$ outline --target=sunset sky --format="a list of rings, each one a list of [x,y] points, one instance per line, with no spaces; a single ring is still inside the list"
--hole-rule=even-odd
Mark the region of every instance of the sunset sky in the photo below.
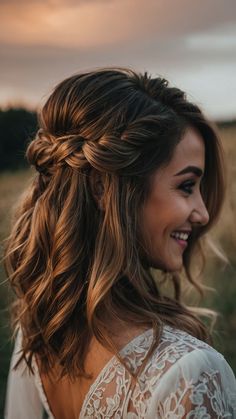
[[[45,0],[0,0],[0,18],[1,22],[0,41],[1,60],[0,75],[0,106],[22,103],[29,106],[40,106],[57,82],[75,72],[101,66],[129,66],[141,71],[146,70],[155,75],[161,75],[167,78],[171,83],[187,91],[190,98],[199,104],[210,117],[221,119],[236,118],[236,0],[230,0]]]

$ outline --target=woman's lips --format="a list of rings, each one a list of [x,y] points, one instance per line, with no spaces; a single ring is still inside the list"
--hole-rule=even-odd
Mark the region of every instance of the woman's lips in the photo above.
[[[183,249],[185,249],[187,247],[188,243],[186,240],[179,239],[172,237],[171,238],[177,242],[181,247]]]
[[[188,240],[192,230],[188,229],[181,230],[177,230],[172,232],[171,235],[171,239],[172,237],[183,250],[188,246]]]

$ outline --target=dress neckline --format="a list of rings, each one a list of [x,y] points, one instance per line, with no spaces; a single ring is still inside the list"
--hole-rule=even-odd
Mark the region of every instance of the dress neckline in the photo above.
[[[90,396],[94,391],[96,387],[100,381],[102,376],[106,373],[107,370],[113,366],[113,365],[118,359],[116,355],[113,355],[109,361],[105,365],[101,370],[89,388],[84,398],[78,419],[80,419],[83,412],[85,408]],[[55,418],[51,410],[49,402],[45,391],[42,382],[40,375],[38,365],[35,356],[33,356],[33,368],[35,372],[35,382],[39,392],[43,404],[47,411],[51,419],[55,419]],[[124,357],[128,349],[136,344],[139,340],[144,338],[147,335],[153,332],[153,328],[149,328],[140,334],[131,339],[119,352],[120,357]]]

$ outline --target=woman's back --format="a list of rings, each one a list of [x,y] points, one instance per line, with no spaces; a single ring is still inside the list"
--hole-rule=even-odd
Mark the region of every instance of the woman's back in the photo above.
[[[72,382],[71,379],[66,376],[59,380],[58,379],[50,377],[46,374],[39,373],[38,377],[42,383],[45,395],[51,410],[56,418],[59,419],[78,418],[83,404],[84,399],[89,390],[90,387],[102,369],[107,363],[113,355],[110,353],[98,343],[92,343],[91,341],[90,350],[85,360],[86,370],[90,372],[92,376],[92,378],[81,377]],[[51,372],[56,376],[55,370]],[[39,367],[37,371],[41,371]]]
[[[135,381],[124,366],[116,357],[104,352],[103,348],[98,344],[92,345],[87,364],[94,372],[94,377],[91,381],[84,378],[73,383],[67,379],[63,379],[58,385],[39,374],[39,369],[34,361],[34,377],[30,391],[36,394],[50,418],[62,419],[109,418],[141,418],[146,419],[175,417],[180,419],[188,417],[195,418],[207,417],[211,418],[236,417],[235,379],[232,371],[222,355],[205,343],[180,330],[165,325],[160,343]],[[152,329],[148,329],[131,340],[120,352],[122,359],[127,366],[135,373],[142,364],[154,338]],[[9,405],[9,410],[5,418],[32,419],[27,410],[27,403],[15,392],[14,411],[19,412],[15,417],[11,411],[13,407]],[[42,409],[36,410],[34,419],[41,419]],[[17,405],[25,405],[22,416]],[[12,376],[11,381],[13,385],[9,392],[14,391],[14,381]],[[24,395],[25,399],[32,397],[28,392]]]
[[[57,419],[78,418],[85,398],[88,393],[90,388],[97,379],[102,371],[108,364],[110,360],[114,357],[113,353],[109,351],[94,338],[92,338],[87,356],[85,360],[85,369],[91,377],[90,378],[80,377],[73,381],[66,376],[61,379],[56,379],[57,375],[56,368],[52,371],[50,375],[40,373],[40,364],[38,361],[34,363],[37,371],[37,377],[40,383],[41,381],[44,391],[44,393],[50,407],[50,410]],[[131,326],[127,330],[123,329],[116,339],[117,348],[123,349],[134,337],[139,336],[143,329],[139,329]],[[117,328],[113,325],[113,334]]]

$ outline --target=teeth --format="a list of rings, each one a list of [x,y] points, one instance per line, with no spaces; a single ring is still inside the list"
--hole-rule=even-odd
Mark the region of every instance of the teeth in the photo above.
[[[183,240],[187,241],[189,236],[189,233],[175,232],[174,231],[171,235],[171,237],[172,237]]]

